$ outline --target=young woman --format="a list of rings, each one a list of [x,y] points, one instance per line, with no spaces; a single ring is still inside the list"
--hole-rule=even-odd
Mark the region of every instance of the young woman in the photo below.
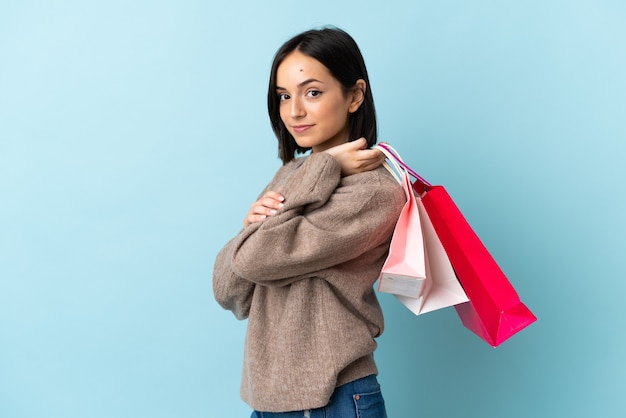
[[[405,200],[401,187],[382,166],[385,157],[378,151],[369,149],[376,141],[376,122],[374,104],[364,61],[357,45],[348,34],[337,28],[306,31],[287,41],[276,53],[271,70],[268,94],[268,110],[283,164],[270,183],[251,206],[243,222],[243,229],[218,253],[214,267],[213,288],[216,300],[240,319],[248,318],[241,396],[254,410],[252,417],[386,417],[385,406],[376,377],[378,372],[373,356],[375,340],[383,331],[383,316],[373,288],[387,254],[394,227]]]

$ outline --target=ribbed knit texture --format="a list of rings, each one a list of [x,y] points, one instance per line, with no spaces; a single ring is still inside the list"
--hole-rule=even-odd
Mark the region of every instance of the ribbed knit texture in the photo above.
[[[372,287],[386,257],[394,227],[405,200],[403,190],[384,168],[342,178],[338,161],[328,153],[315,153],[295,160],[281,167],[266,190],[276,190],[279,185],[285,198],[284,207],[275,215],[245,228],[218,253],[214,266],[213,287],[215,297],[222,307],[231,310],[238,319],[248,318],[241,390],[242,399],[256,411],[281,412],[318,408],[326,405],[335,387],[378,372],[372,355],[376,347],[375,339],[383,332],[383,315]]]

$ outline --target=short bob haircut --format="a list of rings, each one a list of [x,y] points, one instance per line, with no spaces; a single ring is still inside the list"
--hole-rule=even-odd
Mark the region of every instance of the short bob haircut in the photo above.
[[[325,66],[340,83],[345,93],[355,86],[356,82],[362,78],[366,84],[366,89],[363,102],[357,111],[349,115],[349,141],[365,137],[369,148],[377,142],[377,129],[376,116],[372,92],[364,60],[356,42],[349,34],[339,28],[324,28],[310,30],[297,35],[281,46],[275,54],[271,70],[268,92],[268,110],[272,128],[277,137],[279,144],[279,155],[284,165],[296,158],[296,153],[305,153],[311,149],[300,147],[285,126],[280,117],[280,101],[276,89],[276,83],[277,69],[286,57],[295,50],[315,59]]]

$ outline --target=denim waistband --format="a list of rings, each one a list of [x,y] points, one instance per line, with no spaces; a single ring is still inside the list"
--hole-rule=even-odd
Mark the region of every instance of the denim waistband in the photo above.
[[[326,416],[325,410],[331,407],[331,410],[342,410],[340,404],[345,404],[347,399],[352,405],[354,396],[359,394],[363,396],[373,394],[380,391],[380,387],[376,375],[370,375],[336,387],[326,407],[302,411],[296,411],[277,413],[254,411],[251,418],[300,418],[304,417],[309,418],[316,418]]]
[[[358,379],[352,382],[347,383],[336,388],[332,396],[340,396],[347,393],[372,393],[380,390],[380,386],[377,379],[376,375],[371,375]]]

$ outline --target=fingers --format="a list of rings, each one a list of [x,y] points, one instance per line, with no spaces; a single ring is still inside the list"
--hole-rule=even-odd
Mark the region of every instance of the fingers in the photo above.
[[[363,149],[356,152],[355,157],[358,160],[366,162],[380,162],[384,161],[386,157],[380,150],[376,149]]]
[[[343,154],[350,155],[357,151],[362,150],[367,148],[367,141],[363,138],[359,138],[359,139],[340,144],[332,147],[324,151],[336,157]]]
[[[338,160],[341,165],[342,176],[346,176],[372,170],[378,167],[384,162],[385,158],[384,154],[380,151],[376,149],[372,150],[367,148],[367,142],[364,137],[359,139],[332,147],[325,151],[331,154]]]
[[[269,202],[271,200],[276,203],[282,203],[284,200],[284,196],[278,191],[267,191],[260,200],[264,200]]]
[[[251,206],[251,210],[254,214],[261,215],[270,216],[276,214],[279,209],[283,207],[284,197],[276,192],[271,192],[271,194],[267,194],[263,196],[260,200],[256,202]]]
[[[350,145],[349,149],[350,148],[356,150],[365,150],[367,147],[367,140],[363,137],[353,141],[348,142]]]
[[[253,223],[262,221],[268,217],[274,215],[283,207],[283,203],[285,199],[283,195],[276,191],[268,191],[257,201],[252,204],[243,222],[246,227]]]
[[[386,157],[383,153],[376,149],[360,149],[355,151],[353,155],[351,171],[352,174],[373,170],[379,166],[384,162]]]

